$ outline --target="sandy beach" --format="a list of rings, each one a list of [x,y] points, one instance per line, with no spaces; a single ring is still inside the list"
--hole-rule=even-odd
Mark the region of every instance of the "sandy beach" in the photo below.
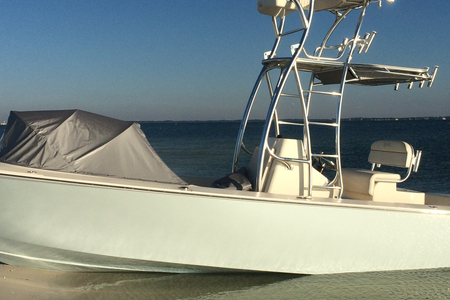
[[[70,296],[57,284],[64,273],[59,272],[27,269],[6,265],[0,265],[0,299],[60,299],[63,297]]]
[[[166,293],[165,289],[157,288],[151,282],[157,279],[163,278],[168,275],[140,273],[96,273],[66,272],[42,270],[30,269],[6,265],[0,265],[0,299],[10,300],[19,300],[32,299],[34,300],[69,299],[171,299],[163,295]],[[154,293],[160,293],[158,296]]]
[[[0,264],[0,300],[28,299],[41,300],[65,299],[96,300],[135,299],[180,300],[184,299],[219,300],[280,299],[284,300],[297,299],[346,299],[450,299],[450,269],[444,269],[342,274],[311,276],[263,273],[195,274],[129,273],[98,273],[64,272],[27,269]]]
[[[253,287],[264,286],[298,277],[291,275],[261,273],[219,274],[173,274],[151,273],[97,273],[65,272],[29,269],[0,264],[0,300],[17,300],[31,299],[35,300],[70,299],[106,299],[110,300],[117,299],[192,299],[201,298],[233,291],[245,290]]]

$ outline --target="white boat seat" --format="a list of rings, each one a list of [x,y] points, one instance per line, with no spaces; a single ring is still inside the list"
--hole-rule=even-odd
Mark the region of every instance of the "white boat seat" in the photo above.
[[[371,149],[368,160],[372,165],[372,171],[376,165],[382,165],[399,167],[404,168],[409,168],[413,162],[414,154],[414,150],[412,146],[405,142],[399,141],[380,140],[375,142],[371,145]]]
[[[344,185],[343,197],[386,202],[402,202],[423,204],[424,200],[424,194],[410,191],[401,191],[397,190],[397,183],[401,183],[408,179],[412,171],[417,172],[421,156],[421,151],[414,152],[413,147],[405,142],[399,141],[379,140],[372,144],[368,160],[372,165],[372,170],[346,169],[342,169],[342,177]],[[375,171],[375,167],[380,167],[381,165],[386,166],[404,168],[408,169],[405,176],[401,178],[400,174],[394,173]]]
[[[258,10],[261,14],[269,15],[276,17],[282,17],[297,10],[297,7],[293,1],[283,0],[258,0],[257,4]],[[355,7],[360,6],[363,2],[363,0],[315,0],[314,7],[314,11],[333,10],[338,10],[345,9],[349,7]],[[300,5],[302,5],[303,9],[309,10],[310,0],[299,0]]]

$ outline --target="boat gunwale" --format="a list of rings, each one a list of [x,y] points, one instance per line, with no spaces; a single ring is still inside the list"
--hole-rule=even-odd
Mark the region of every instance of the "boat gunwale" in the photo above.
[[[70,173],[57,171],[38,169],[4,163],[0,163],[0,178],[17,178],[27,180],[40,181],[85,186],[145,192],[152,192],[168,194],[174,194],[190,196],[197,196],[228,200],[240,200],[260,202],[268,202],[290,204],[305,205],[324,206],[338,208],[348,208],[365,209],[402,212],[407,213],[421,213],[439,215],[450,215],[450,206],[423,204],[425,205],[382,202],[344,198],[339,199],[335,198],[326,198],[312,197],[314,198],[293,197],[288,195],[259,192],[224,189],[194,185],[183,185],[172,183],[166,183],[129,179],[82,174]],[[3,168],[6,165],[14,169],[19,169],[19,171],[7,170]],[[442,194],[450,199],[450,194]]]

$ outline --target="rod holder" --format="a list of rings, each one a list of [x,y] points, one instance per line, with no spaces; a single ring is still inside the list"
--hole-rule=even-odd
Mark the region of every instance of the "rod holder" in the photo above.
[[[363,39],[359,40],[358,43],[359,45],[358,54],[361,54],[362,52],[367,53],[375,37],[376,33],[376,31],[372,31],[371,33],[366,33]]]
[[[432,87],[433,83],[434,83],[435,77],[439,68],[439,66],[435,66],[432,75],[431,73],[431,77],[430,81],[429,81],[427,86],[430,87]]]

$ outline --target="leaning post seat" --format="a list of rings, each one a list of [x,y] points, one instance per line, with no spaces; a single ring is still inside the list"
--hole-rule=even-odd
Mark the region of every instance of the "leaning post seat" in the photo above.
[[[396,202],[405,203],[424,204],[424,194],[412,191],[397,189],[397,183],[401,183],[408,179],[412,171],[417,172],[421,156],[421,151],[414,152],[413,147],[405,142],[399,141],[379,140],[372,144],[368,160],[372,165],[372,170],[343,169],[342,174],[344,185],[343,197],[349,198],[378,201],[383,202]],[[408,169],[405,176],[401,177],[399,174],[386,172],[375,171],[375,167],[380,167],[381,165]]]
[[[297,10],[296,3],[292,0],[258,0],[257,4],[258,10],[261,14],[269,15],[276,17],[282,17],[293,12]],[[314,11],[333,10],[338,10],[347,8],[350,6],[357,6],[362,4],[365,0],[315,0],[314,5]],[[298,0],[303,9],[308,10],[311,0]]]
[[[372,165],[372,170],[374,170],[377,165],[383,165],[399,167],[404,168],[408,168],[411,166],[414,155],[414,150],[412,146],[405,142],[397,141],[380,140],[375,142],[371,145],[371,149],[368,160]]]

